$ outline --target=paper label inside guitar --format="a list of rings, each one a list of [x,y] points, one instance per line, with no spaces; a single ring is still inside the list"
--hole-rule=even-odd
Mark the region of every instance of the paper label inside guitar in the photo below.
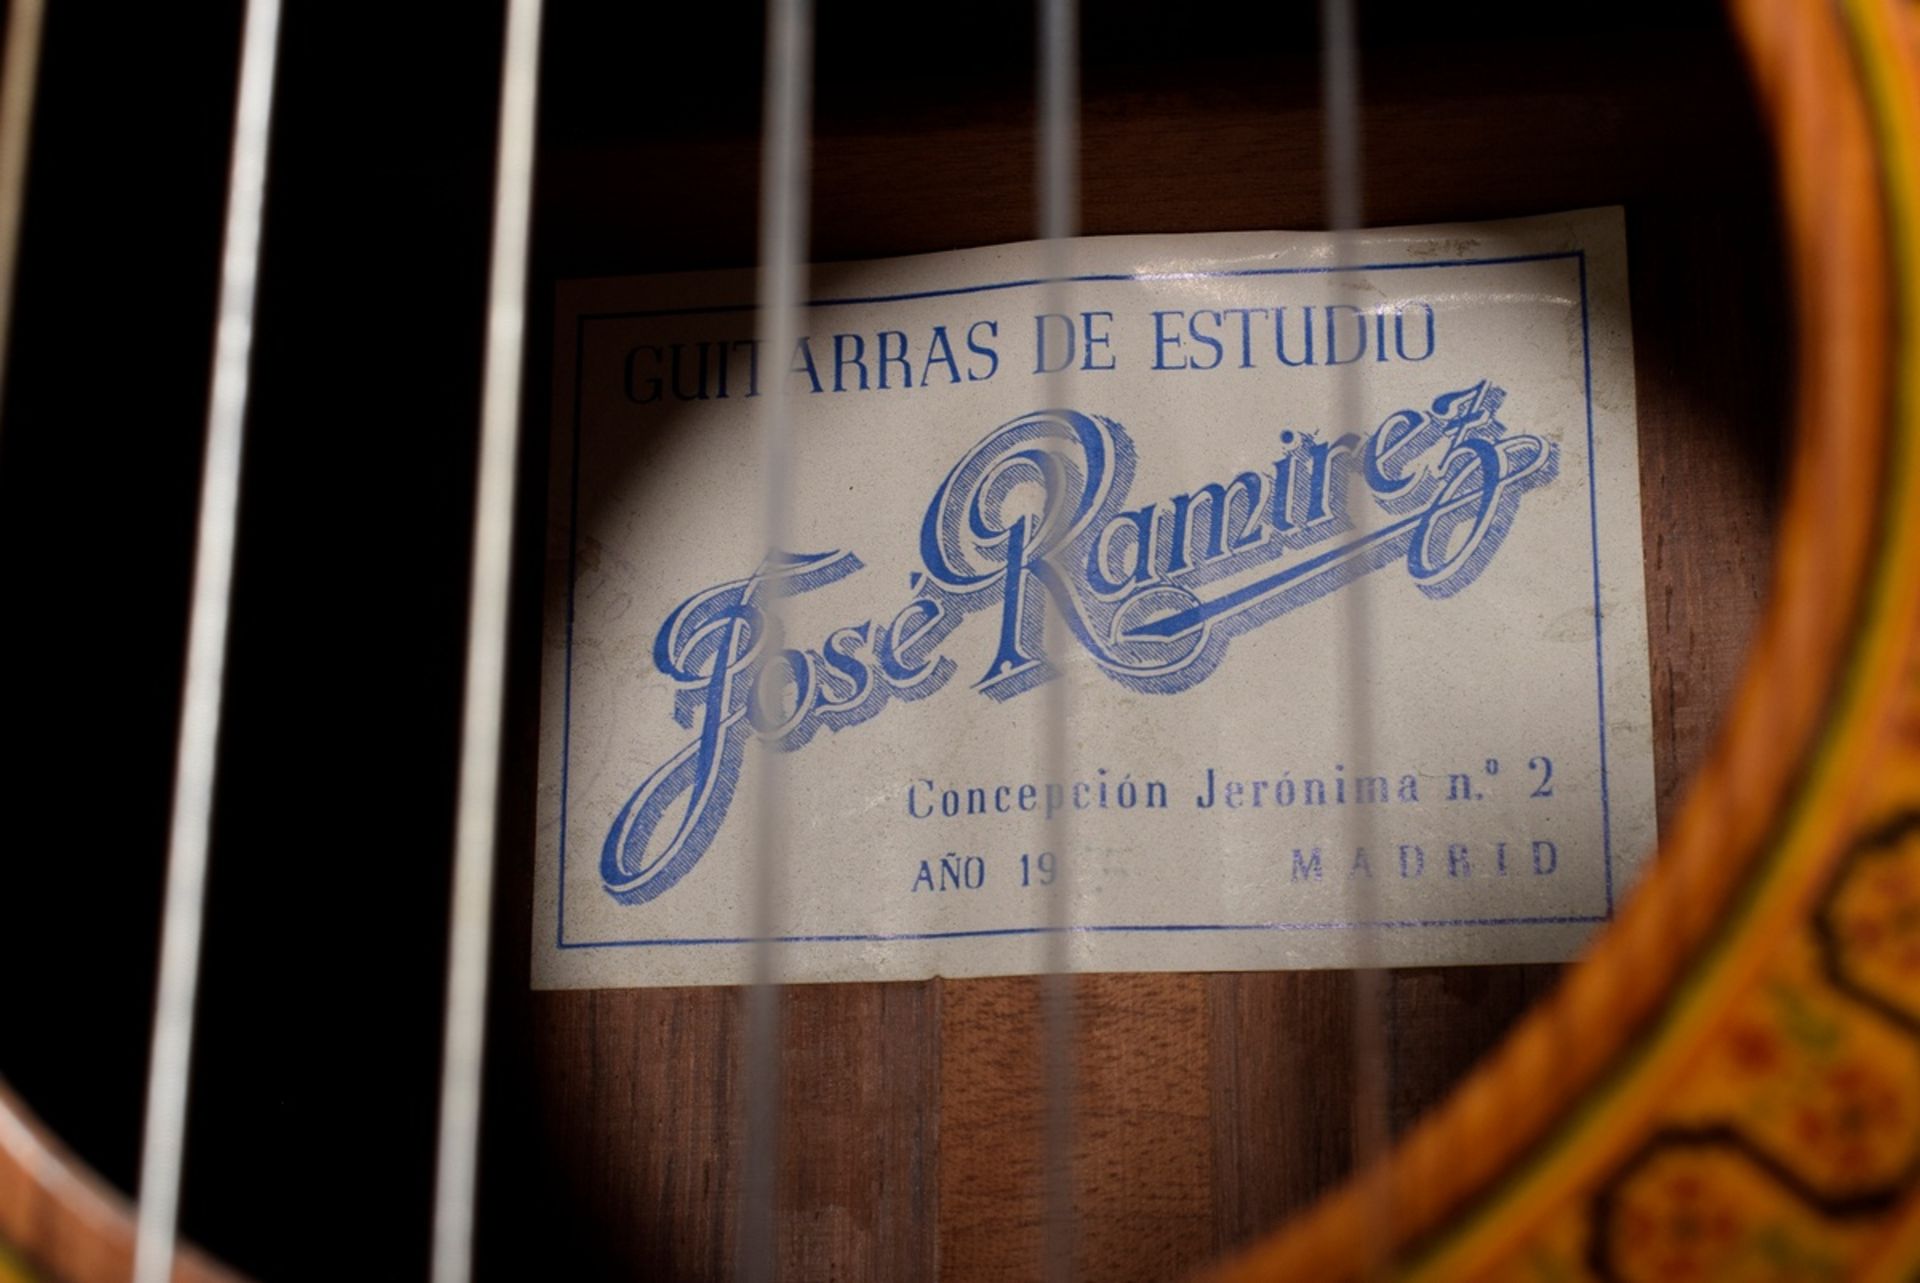
[[[539,987],[744,983],[754,976],[756,936],[770,923],[774,976],[793,983],[1082,970],[1193,970],[1565,959],[1610,915],[1655,839],[1647,642],[1624,231],[1618,209],[1478,225],[1367,231],[1336,247],[1326,234],[1261,233],[1088,239],[813,268],[794,349],[763,349],[750,273],[573,282],[558,297],[532,975]],[[770,553],[764,421],[778,398],[791,422],[778,550]]]

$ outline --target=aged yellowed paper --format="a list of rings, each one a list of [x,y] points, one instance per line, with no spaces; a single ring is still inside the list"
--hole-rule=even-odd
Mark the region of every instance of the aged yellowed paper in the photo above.
[[[1655,836],[1636,430],[1622,215],[1599,210],[1498,223],[1368,231],[1335,247],[1325,234],[1267,233],[1085,239],[1071,244],[1069,281],[1046,284],[1042,246],[1018,245],[813,269],[800,342],[790,353],[760,350],[749,273],[567,283],[558,295],[533,962],[540,987],[741,983],[751,976],[754,849],[765,819],[784,851],[773,955],[779,978],[793,982],[1003,974],[1040,969],[1061,923],[1076,970],[1228,969],[1564,959],[1612,912]],[[793,423],[785,546],[768,550],[759,422],[773,397],[786,397]],[[1046,718],[1065,710],[1065,761],[1046,760]],[[771,815],[760,815],[771,756],[781,775]]]

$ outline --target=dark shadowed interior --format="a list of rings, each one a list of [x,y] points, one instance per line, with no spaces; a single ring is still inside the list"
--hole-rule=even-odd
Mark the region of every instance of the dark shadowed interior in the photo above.
[[[184,1232],[265,1280],[421,1276],[427,1259],[457,732],[500,37],[497,4],[362,10],[292,0],[284,23],[183,1212]],[[13,829],[0,904],[0,973],[11,977],[0,1073],[109,1182],[131,1188],[138,1147],[238,23],[237,4],[51,6],[0,447],[0,579]],[[1793,352],[1768,145],[1721,14],[1709,4],[1431,6],[1361,3],[1364,221],[1389,226],[1625,205],[1633,304],[1659,810],[1664,823],[1710,741],[1766,590]],[[547,18],[531,285],[514,645],[478,1262],[485,1278],[730,1278],[741,1145],[741,993],[731,989],[529,993],[528,965],[552,286],[558,279],[752,264],[756,240],[762,12],[754,3],[609,7],[554,0]],[[1020,979],[804,987],[787,993],[779,1249],[788,1278],[1018,1278],[1039,1268],[1041,1053],[1036,984]],[[1080,984],[1079,1272],[1104,1279],[1168,1277],[1240,1243],[1338,1181],[1351,1155],[1352,991],[1342,972],[1091,977]],[[1026,240],[1035,234],[1032,10],[1009,2],[919,9],[862,2],[821,6],[811,253],[824,262]],[[1324,220],[1315,6],[1224,3],[1182,11],[1134,2],[1085,7],[1082,230],[1091,234],[1319,227]],[[1389,1112],[1402,1127],[1435,1101],[1555,978],[1553,966],[1395,971],[1388,984]]]

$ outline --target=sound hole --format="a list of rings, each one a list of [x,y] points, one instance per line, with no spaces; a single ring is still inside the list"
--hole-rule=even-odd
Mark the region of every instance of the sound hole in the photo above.
[[[184,1213],[186,1232],[253,1273],[277,1279],[336,1277],[339,1257],[296,1248],[322,1232],[381,1274],[417,1274],[425,1255],[472,410],[475,389],[496,33],[473,23],[394,19],[374,53],[347,18],[289,18],[285,108],[274,163],[250,488]],[[1767,584],[1791,353],[1769,153],[1737,54],[1711,6],[1617,5],[1577,39],[1526,4],[1446,12],[1395,0],[1362,6],[1365,221],[1378,225],[1492,218],[1619,203],[1628,214],[1660,819],[1667,822],[1722,713]],[[695,7],[552,5],[543,94],[516,702],[499,917],[479,1265],[486,1277],[730,1278],[741,1162],[742,994],[731,989],[530,994],[527,974],[540,554],[552,281],[753,261],[761,7],[717,0]],[[124,1188],[133,1171],[198,421],[210,316],[222,157],[211,142],[137,172],[173,197],[137,240],[184,322],[120,356],[152,407],[127,476],[92,474],[92,498],[128,523],[71,535],[78,561],[129,567],[133,612],[48,552],[89,452],[68,427],[100,364],[71,342],[116,277],[72,209],[110,207],[109,187],[36,196],[18,337],[0,487],[12,619],[69,619],[88,639],[50,657],[13,640],[16,742],[59,746],[16,778],[32,805],[17,848],[63,852],[100,807],[99,780],[62,764],[98,758],[102,734],[63,692],[86,688],[116,711],[130,871],[88,947],[100,967],[73,972],[72,915],[18,913],[3,946],[32,998],[10,1015],[0,1070],[88,1160]],[[779,1250],[787,1278],[1032,1278],[1041,1256],[1042,1075],[1037,983],[1017,979],[797,988],[787,993]],[[1164,1278],[1209,1260],[1333,1186],[1350,1164],[1354,1033],[1347,975],[1299,972],[1084,977],[1078,984],[1077,1274],[1101,1279]],[[1016,241],[1033,236],[1032,11],[1020,3],[923,12],[874,4],[825,7],[820,31],[812,254],[831,261]],[[1086,7],[1082,225],[1088,235],[1322,226],[1317,33],[1298,7],[1220,4],[1192,24],[1132,3]],[[1554,966],[1394,971],[1388,982],[1388,1107],[1398,1129],[1430,1107],[1555,979]],[[231,59],[231,32],[149,32],[212,85]],[[51,111],[35,164],[72,165],[95,136]],[[221,137],[225,99],[212,91],[171,121],[188,141]],[[71,882],[49,861],[18,874],[23,904],[55,904]],[[163,96],[129,66],[106,137]],[[372,97],[310,105],[346,66],[368,73]],[[366,158],[360,187],[335,182],[343,136]],[[50,86],[98,83],[71,53]],[[350,1188],[356,1212],[315,1223]]]

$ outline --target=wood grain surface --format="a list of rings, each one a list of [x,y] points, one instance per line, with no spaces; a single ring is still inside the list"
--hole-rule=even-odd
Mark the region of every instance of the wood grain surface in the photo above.
[[[41,1271],[60,1283],[106,1283],[131,1277],[135,1237],[132,1205],[84,1164],[61,1141],[41,1128],[6,1085],[0,1082],[0,1283],[36,1283]],[[175,1259],[170,1283],[241,1283],[241,1278],[188,1244]],[[23,1260],[15,1249],[30,1254]]]
[[[1764,591],[1789,362],[1768,156],[1726,38],[1708,23],[1663,43],[1386,44],[1366,62],[1366,220],[1376,225],[1507,216],[1618,202],[1626,206],[1639,406],[1658,806],[1664,821],[1713,731]],[[1039,1278],[1043,1243],[1043,1038],[1039,980],[1015,978],[801,987],[785,991],[777,1251],[784,1279]],[[1085,976],[1076,980],[1072,1167],[1076,1277],[1162,1279],[1202,1263],[1301,1206],[1348,1170],[1353,1147],[1353,979],[1343,972]],[[743,994],[732,990],[528,992],[529,854],[504,870],[482,1257],[503,1278],[532,1264],[570,1278],[720,1279],[731,1276],[742,1149]],[[1311,227],[1322,223],[1317,88],[1306,62],[1189,61],[1148,73],[1119,57],[1087,66],[1083,227],[1088,234]],[[823,60],[812,245],[820,261],[1025,240],[1033,228],[1031,110],[1025,84],[955,77],[909,93],[883,74],[838,84]],[[750,120],[699,118],[626,131],[574,129],[562,109],[542,152],[538,263],[545,279],[750,262],[757,146]],[[1405,970],[1385,979],[1386,1107],[1397,1130],[1433,1103],[1558,974],[1547,966]],[[516,799],[508,815],[508,851],[530,853],[536,698],[529,680],[517,690]],[[539,496],[545,427],[536,415],[526,491]],[[535,654],[540,620],[522,619],[516,640],[523,661]]]

